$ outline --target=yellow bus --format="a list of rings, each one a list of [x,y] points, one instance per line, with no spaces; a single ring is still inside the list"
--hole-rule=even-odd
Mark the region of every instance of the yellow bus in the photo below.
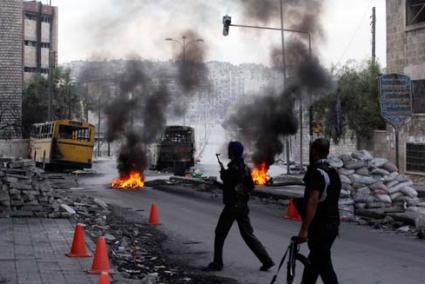
[[[49,166],[56,166],[72,168],[91,168],[93,149],[95,141],[95,127],[89,123],[69,120],[57,120],[44,123],[33,124],[30,139],[30,155],[33,160],[44,167]]]

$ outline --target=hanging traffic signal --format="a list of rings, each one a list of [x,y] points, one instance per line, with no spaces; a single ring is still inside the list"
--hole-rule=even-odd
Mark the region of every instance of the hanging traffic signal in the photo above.
[[[228,36],[229,32],[229,28],[231,24],[231,17],[227,15],[223,16],[223,34],[224,36]]]

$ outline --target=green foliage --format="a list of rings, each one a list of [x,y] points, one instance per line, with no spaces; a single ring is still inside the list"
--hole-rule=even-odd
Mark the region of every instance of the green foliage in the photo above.
[[[49,85],[47,77],[37,74],[36,73],[26,84],[23,95],[22,124],[23,137],[29,137],[32,124],[44,122],[48,120],[48,97]],[[79,114],[80,101],[80,97],[76,91],[72,82],[69,69],[56,68],[53,79],[52,113],[52,120],[63,119],[71,119],[78,118]]]
[[[346,65],[336,72],[337,82],[337,86],[336,90],[316,103],[314,108],[319,118],[324,126],[324,132],[326,136],[330,137],[337,143],[340,138],[350,129],[359,139],[370,139],[375,129],[385,129],[385,123],[380,115],[378,79],[381,73],[380,65],[370,62],[358,68]]]

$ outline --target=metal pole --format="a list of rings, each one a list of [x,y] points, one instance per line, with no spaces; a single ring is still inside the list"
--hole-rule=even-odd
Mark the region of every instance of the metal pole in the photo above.
[[[49,50],[49,65],[48,84],[48,121],[54,120],[53,119],[53,111],[52,107],[53,93],[53,86],[54,66],[54,58],[55,56],[54,51]]]
[[[283,4],[284,6],[283,0],[280,0],[280,7],[281,25],[280,29],[281,33],[281,39],[282,59],[283,79],[283,87],[286,83],[287,78],[286,59],[285,44],[284,31],[285,33],[284,26],[284,13]],[[290,174],[290,163],[289,142],[289,136],[287,136],[286,138],[285,136],[286,152],[286,153],[287,174]]]
[[[396,153],[395,152],[396,156],[396,165],[399,170],[400,170],[399,165],[400,167],[399,162],[399,131],[398,127],[395,127],[395,145],[396,143],[395,147]]]
[[[373,7],[372,10],[372,24],[371,22],[372,28],[372,63],[375,64],[376,58],[376,7]]]
[[[182,64],[186,65],[186,36],[182,36],[183,44],[183,60]],[[184,120],[183,125],[186,126],[186,115],[187,109],[184,113],[184,118],[183,116]]]
[[[100,95],[98,95],[98,121],[97,138],[97,148],[98,146],[97,152],[97,156],[100,157],[101,155],[100,147],[101,147],[100,129],[101,127],[101,108],[100,99]]]

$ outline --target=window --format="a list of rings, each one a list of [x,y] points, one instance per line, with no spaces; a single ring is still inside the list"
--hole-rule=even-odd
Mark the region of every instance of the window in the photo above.
[[[413,80],[412,83],[412,98],[413,112],[416,113],[425,113],[425,80]]]
[[[414,172],[424,172],[425,174],[425,144],[406,143],[406,167],[407,171]]]
[[[412,25],[425,22],[425,0],[406,0],[406,21],[407,21],[406,25]]]
[[[89,141],[90,139],[90,130],[87,128],[82,128],[66,125],[61,125],[59,129],[59,138],[66,139],[70,139],[84,141]]]

